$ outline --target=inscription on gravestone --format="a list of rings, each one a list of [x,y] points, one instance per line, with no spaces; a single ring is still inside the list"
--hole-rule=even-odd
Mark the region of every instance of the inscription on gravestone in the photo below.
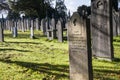
[[[90,25],[89,21],[87,19],[83,19],[83,17],[79,16],[80,15],[76,12],[77,13],[74,13],[69,23],[70,24],[68,28],[68,35],[69,47],[69,51],[70,67],[70,80],[92,80],[92,65],[91,61],[92,63],[91,54],[91,46],[90,42],[91,44],[90,37],[90,28],[89,30],[90,26],[88,25]]]
[[[112,26],[112,9],[111,4],[112,0],[92,0],[91,7],[91,28],[92,32],[91,30],[92,35],[91,33],[92,39],[92,52],[93,56],[105,59],[112,60],[114,56],[113,55],[113,47],[112,43],[113,39]]]

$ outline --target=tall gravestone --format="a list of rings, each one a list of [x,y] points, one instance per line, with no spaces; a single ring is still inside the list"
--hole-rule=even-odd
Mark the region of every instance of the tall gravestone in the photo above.
[[[62,23],[63,25],[62,20],[63,19],[59,19],[57,23],[57,37],[59,42],[63,42],[63,28]]]
[[[24,18],[22,18],[21,22],[22,26],[21,24],[22,28],[22,32],[25,32],[24,25]]]
[[[120,35],[120,9],[118,13],[119,14],[119,18],[118,23],[119,27],[118,25],[118,35]]]
[[[41,22],[41,30],[43,33],[43,35],[46,35],[46,23],[45,19],[42,19]]]
[[[70,80],[92,80],[93,76],[92,78],[92,62],[91,47],[90,32],[90,20],[86,19],[85,19],[76,12],[75,12],[71,18],[70,23],[69,21],[68,34],[69,48],[69,52],[70,68]]]
[[[91,28],[92,32],[91,30],[92,34],[91,33],[92,37],[92,52],[93,56],[107,60],[112,60],[114,57],[113,51],[113,47],[112,43],[113,41],[113,33],[112,29],[113,31],[112,22],[112,0],[92,0],[91,5]]]
[[[4,42],[4,38],[3,29],[3,22],[4,21],[0,20],[0,42]]]
[[[50,40],[52,40],[52,32],[50,24],[51,25],[50,23],[50,19],[48,18],[46,18],[46,28],[47,38]]]
[[[56,31],[57,33],[56,26],[55,19],[53,18],[52,17],[51,22],[52,34],[53,39],[55,39],[57,36]]]
[[[27,30],[29,30],[30,25],[29,24],[29,17],[26,21]]]
[[[36,30],[39,30],[39,18],[36,18],[35,23],[36,21]]]
[[[17,19],[14,20],[13,32],[13,37],[17,37],[18,33],[17,32]]]
[[[30,30],[31,34],[30,32],[30,38],[33,39],[34,37],[34,20],[31,19],[31,25]]]
[[[118,32],[119,22],[119,13],[117,12],[113,9],[112,11],[113,23],[113,36],[118,36]]]

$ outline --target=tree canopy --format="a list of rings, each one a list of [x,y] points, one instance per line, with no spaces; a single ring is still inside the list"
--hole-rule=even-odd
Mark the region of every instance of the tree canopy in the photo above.
[[[52,14],[53,11],[54,13],[54,10],[51,6],[51,4],[52,0],[19,0],[15,1],[17,0],[12,1],[14,0],[9,0],[9,3],[12,10],[12,12],[19,13],[20,11],[24,11],[26,16],[27,17],[31,16],[32,17],[37,17],[42,18],[46,16],[46,13],[49,13],[48,17],[49,16],[53,15]]]

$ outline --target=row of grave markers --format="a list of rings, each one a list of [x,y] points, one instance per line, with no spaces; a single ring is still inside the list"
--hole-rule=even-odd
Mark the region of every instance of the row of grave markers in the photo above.
[[[4,28],[0,30],[6,29],[4,30],[9,30],[13,32],[13,37],[17,37],[17,30],[24,32],[28,30],[31,30],[31,38],[35,37],[34,36],[34,30],[40,30],[42,31],[44,35],[46,35],[49,40],[51,40],[57,38],[58,38],[59,43],[60,42],[64,42],[63,41],[65,37],[67,40],[68,35],[67,32],[68,24],[69,20],[66,24],[62,19],[58,19],[58,20],[57,22],[54,18],[50,19],[49,18],[45,19],[42,19],[41,22],[41,24],[38,18],[34,19],[33,19],[27,18],[29,19],[20,19],[4,20],[1,19],[0,21],[1,23],[1,26]],[[113,36],[115,36],[120,35],[120,21],[118,13],[115,13],[113,12],[113,25],[114,25],[113,30]],[[101,27],[104,26],[105,21],[103,21]],[[97,15],[93,16],[93,19],[95,16]],[[65,36],[62,34],[66,34]],[[114,15],[114,14],[118,14],[116,15]],[[3,31],[0,32],[3,33]]]
[[[92,61],[92,56],[105,59],[112,61],[114,58],[114,53],[112,42],[113,44],[113,39],[114,31],[112,30],[116,29],[113,25],[112,8],[112,0],[92,0],[91,5],[91,12],[90,21],[89,19],[79,15],[79,13],[75,12],[68,23],[67,22],[66,27],[64,23],[61,18],[57,21],[54,20],[56,19],[49,19],[49,18],[41,20],[41,24],[40,28],[44,35],[46,35],[48,39],[52,40],[53,39],[57,37],[60,42],[64,41],[63,40],[63,31],[68,29],[68,33],[65,33],[68,35],[69,49],[70,70],[70,80],[93,80]],[[31,27],[31,34],[33,38],[34,32],[34,27]],[[3,37],[5,36],[1,35],[3,32],[4,31],[0,31],[0,37]],[[34,25],[34,21],[31,21],[30,24],[33,25]],[[1,21],[0,25],[4,25],[3,24]],[[1,27],[0,30],[3,30]],[[1,41],[2,39],[0,38],[0,39]],[[100,3],[101,5],[98,4]],[[16,30],[15,28],[14,30]],[[15,31],[14,33],[16,33]]]
[[[48,18],[46,19],[42,19],[41,22],[41,31],[42,31],[44,35],[46,35],[49,40],[52,40],[57,38],[59,42],[63,42],[65,36],[66,38],[67,36],[67,27],[68,27],[60,17],[60,20],[59,18],[57,22],[54,18],[50,19]],[[66,35],[63,34],[66,33]]]
[[[31,29],[29,28],[33,25],[36,29],[37,30],[39,30],[39,19],[38,18],[34,19],[26,18],[28,19],[12,19],[8,20],[6,19],[4,20],[3,18],[3,25],[5,30],[8,30],[12,31],[13,27],[17,27],[18,30],[24,32]]]
[[[21,31],[24,32],[30,30],[31,34],[31,36],[29,37],[34,38],[34,30],[41,30],[43,33],[43,35],[48,36],[46,37],[50,40],[52,40],[57,38],[59,42],[63,42],[64,38],[68,39],[67,38],[67,27],[63,21],[62,19],[58,19],[58,21],[54,21],[56,20],[54,18],[50,19],[49,18],[45,19],[47,18],[41,20],[41,24],[38,18],[34,19],[17,19],[7,20],[1,19],[1,29],[4,30],[8,30],[12,31],[13,35],[13,37],[17,37],[18,34],[17,31]],[[65,36],[63,35],[65,32]]]

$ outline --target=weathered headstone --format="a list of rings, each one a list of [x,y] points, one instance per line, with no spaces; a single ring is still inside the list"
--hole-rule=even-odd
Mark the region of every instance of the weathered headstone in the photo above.
[[[41,22],[41,31],[42,31],[45,36],[46,34],[46,24],[44,23],[46,23],[45,19],[42,19]]]
[[[39,28],[39,18],[36,18],[36,22],[35,20],[36,24],[36,30],[39,30],[40,26]]]
[[[52,27],[50,23],[50,19],[48,17],[46,20],[46,28],[47,38],[50,40],[54,39],[52,37],[52,28],[50,27]]]
[[[62,23],[63,25],[62,19],[59,19],[57,23],[57,37],[59,42],[63,42],[63,28]]]
[[[65,25],[66,30],[67,29],[66,35],[68,38],[68,29],[70,25],[70,20],[68,20],[68,21]]]
[[[21,22],[22,26],[21,24],[22,28],[22,32],[25,32],[24,25],[24,18],[22,18]]]
[[[33,39],[34,37],[34,20],[31,20],[31,26],[30,31],[31,29],[30,38]]]
[[[26,23],[27,29],[28,31],[30,26],[29,23],[29,19],[26,19]]]
[[[92,62],[91,47],[90,32],[90,20],[86,19],[85,19],[76,12],[75,12],[71,18],[70,23],[69,22],[70,26],[68,28],[68,34],[69,48],[69,52],[70,68],[70,80],[92,80],[93,76],[92,78]]]
[[[13,32],[13,37],[17,37],[17,33],[18,35],[17,30],[17,20],[14,20]]]
[[[9,30],[12,31],[12,27],[11,24],[12,22],[10,18],[9,23]]]
[[[56,32],[57,32],[55,20],[53,17],[51,20],[51,22],[52,34],[53,39],[55,39],[57,36]]]
[[[26,23],[27,19],[24,19],[24,31],[27,31],[27,21]]]
[[[4,38],[3,29],[3,22],[4,21],[0,20],[0,42],[4,42]]]
[[[120,35],[120,9],[118,13],[119,17],[117,18],[119,18],[118,23],[119,27],[118,25],[118,35]]]
[[[113,9],[112,13],[113,21],[113,36],[118,36],[118,32],[119,22],[119,13],[117,12]]]
[[[94,57],[107,60],[111,60],[110,61],[114,58],[113,49],[113,44],[112,46],[113,38],[113,33],[112,29],[113,31],[112,22],[112,0],[92,0],[91,11],[91,28],[92,32],[91,30],[92,35],[91,33],[92,37],[92,52],[93,56],[96,56]]]

